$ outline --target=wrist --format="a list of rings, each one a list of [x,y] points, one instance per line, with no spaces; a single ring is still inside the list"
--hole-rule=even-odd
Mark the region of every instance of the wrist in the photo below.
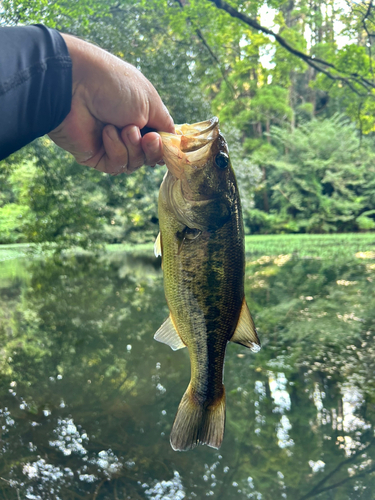
[[[74,95],[77,89],[91,71],[93,59],[94,60],[98,58],[98,52],[102,52],[101,49],[81,39],[71,35],[60,33],[66,44],[72,63],[72,94]]]

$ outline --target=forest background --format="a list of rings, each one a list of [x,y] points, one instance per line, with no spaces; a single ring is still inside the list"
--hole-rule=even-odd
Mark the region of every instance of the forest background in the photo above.
[[[375,98],[374,51],[375,23],[373,3],[346,2],[342,0],[289,0],[249,1],[231,0],[229,4],[220,0],[83,0],[78,3],[72,0],[3,0],[0,4],[0,26],[39,23],[79,36],[98,45],[138,67],[155,86],[177,123],[205,120],[214,114],[219,117],[228,142],[242,197],[246,233],[316,233],[364,231],[375,229]],[[89,246],[93,243],[143,242],[152,240],[158,232],[157,194],[166,167],[142,168],[130,176],[113,177],[76,164],[72,157],[43,137],[0,163],[0,243],[55,242],[62,246],[71,245]]]

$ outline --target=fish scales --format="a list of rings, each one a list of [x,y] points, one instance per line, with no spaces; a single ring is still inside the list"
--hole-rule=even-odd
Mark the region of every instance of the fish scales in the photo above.
[[[183,341],[189,349],[192,368],[192,389],[208,400],[214,398],[221,391],[222,377],[222,369],[227,342],[232,337],[241,306],[240,291],[243,286],[242,276],[237,273],[226,272],[234,267],[243,267],[243,246],[238,234],[236,221],[228,221],[214,236],[208,235],[189,242],[182,251],[178,254],[178,240],[174,236],[171,224],[162,234],[167,233],[166,242],[163,235],[163,262],[166,300],[176,323],[181,326],[178,330]],[[234,239],[237,244],[229,245],[221,242],[232,242]]]
[[[240,343],[256,350],[260,343],[244,298],[244,236],[240,202],[235,176],[231,166],[225,141],[218,128],[218,122],[215,118],[209,121],[191,125],[176,126],[178,135],[161,133],[165,153],[164,157],[168,170],[160,189],[159,200],[159,212],[160,234],[156,243],[156,253],[162,254],[165,294],[170,312],[170,316],[155,335],[156,339],[176,349],[188,346],[191,364],[191,381],[180,404],[171,433],[171,446],[177,450],[187,450],[199,444],[207,444],[218,449],[222,441],[225,419],[225,392],[223,382],[223,371],[226,346],[229,340]]]

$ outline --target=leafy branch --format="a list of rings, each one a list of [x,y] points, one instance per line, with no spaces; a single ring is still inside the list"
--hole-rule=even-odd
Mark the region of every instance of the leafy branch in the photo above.
[[[373,82],[374,80],[374,74],[372,60],[372,38],[374,35],[370,33],[367,24],[367,20],[368,20],[371,13],[371,11],[373,7],[373,0],[370,0],[368,7],[364,16],[362,20],[362,24],[364,29],[365,30],[368,37],[368,45],[370,64],[370,69],[372,77]]]
[[[219,69],[225,82],[234,96],[234,88],[228,80],[224,69],[221,64],[218,58],[213,51],[206,40],[201,30],[194,26],[193,28],[198,38],[202,43]],[[184,4],[183,0],[175,0],[182,9],[184,8]],[[192,19],[187,18],[191,25],[193,25]]]
[[[243,13],[238,11],[226,2],[222,0],[208,0],[218,8],[226,12],[232,17],[240,20],[252,28],[273,37],[280,45],[293,55],[301,59],[318,72],[322,73],[331,80],[341,82],[347,85],[353,92],[362,97],[366,97],[372,89],[375,89],[375,84],[366,78],[356,73],[343,74],[334,64],[322,59],[311,56],[295,48],[283,37],[270,29],[263,26],[256,20]],[[358,85],[367,92],[365,93],[361,92],[355,85]]]

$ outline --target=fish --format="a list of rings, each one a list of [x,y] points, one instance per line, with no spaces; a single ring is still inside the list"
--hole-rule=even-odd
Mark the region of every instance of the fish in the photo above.
[[[220,131],[218,118],[214,117],[209,120],[193,124],[176,125],[176,134],[160,132],[164,152],[163,159],[167,168],[159,193],[158,208],[160,232],[155,242],[155,256],[161,255],[165,295],[170,315],[155,334],[154,338],[175,350],[188,347],[191,365],[191,380],[178,408],[170,435],[172,450],[187,451],[202,443],[218,450],[223,440],[225,421],[225,390],[223,382],[224,361],[226,348],[229,341],[244,345],[256,352],[260,349],[260,341],[244,295],[244,278],[245,264],[244,233],[239,192],[226,141]]]

